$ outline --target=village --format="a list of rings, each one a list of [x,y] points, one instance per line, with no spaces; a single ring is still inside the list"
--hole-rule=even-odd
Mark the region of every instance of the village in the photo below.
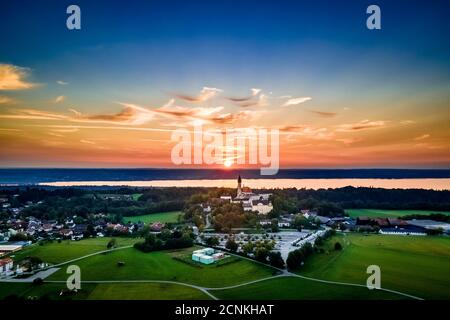
[[[303,209],[294,214],[284,214],[276,218],[268,218],[273,210],[272,193],[257,193],[243,185],[240,175],[237,180],[236,195],[222,195],[216,200],[221,205],[228,204],[241,206],[243,211],[255,214],[257,218],[256,225],[231,229],[225,232],[214,228],[211,201],[200,203],[203,221],[200,228],[192,221],[180,221],[176,223],[165,223],[161,221],[154,221],[147,224],[141,221],[128,221],[124,218],[114,221],[107,215],[101,213],[89,215],[89,219],[74,215],[61,220],[45,220],[30,216],[25,217],[21,215],[23,209],[44,203],[45,199],[34,202],[29,201],[22,207],[12,207],[9,199],[15,199],[18,195],[0,198],[1,211],[5,219],[0,220],[0,277],[11,277],[46,267],[45,261],[25,259],[15,262],[14,255],[33,243],[59,242],[68,240],[77,241],[88,238],[117,237],[140,237],[142,230],[147,229],[152,233],[158,234],[165,230],[174,230],[181,228],[190,228],[195,236],[195,242],[210,247],[243,255],[252,259],[266,261],[271,252],[279,253],[284,262],[290,253],[308,243],[312,246],[329,231],[345,233],[349,232],[374,233],[402,236],[423,236],[440,233],[450,234],[450,223],[424,219],[403,220],[399,218],[369,217],[360,216],[356,217],[346,216],[331,217],[320,215],[315,210]],[[218,252],[197,252],[193,252],[192,259],[204,263],[209,263],[224,257]],[[131,195],[102,195],[101,199],[111,201],[131,200]],[[254,256],[257,250],[261,256]]]

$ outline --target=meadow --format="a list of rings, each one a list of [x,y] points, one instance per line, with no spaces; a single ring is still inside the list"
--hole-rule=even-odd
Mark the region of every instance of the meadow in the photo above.
[[[66,288],[65,283],[45,283],[39,286],[28,283],[0,283],[0,300],[8,297],[12,295],[23,298],[45,298],[53,300],[201,300],[211,299],[208,295],[197,289],[175,284],[157,283],[128,283],[82,284],[82,288],[75,295],[65,296],[60,296],[60,291]]]
[[[419,236],[367,235],[352,233],[336,236],[325,244],[325,253],[314,255],[298,273],[302,275],[321,279],[365,284],[368,276],[366,270],[368,265],[378,265],[381,269],[381,287],[403,292],[427,299],[450,299],[450,238],[446,237]],[[338,240],[343,246],[343,251],[336,251],[332,248]]]
[[[194,248],[144,253],[132,248],[126,248],[81,259],[75,263],[81,268],[81,281],[125,281],[121,283],[82,283],[82,290],[74,297],[59,297],[57,293],[64,287],[63,283],[45,283],[39,286],[23,283],[0,283],[0,299],[13,293],[23,297],[34,296],[44,296],[54,299],[203,299],[210,298],[198,289],[174,284],[142,283],[130,283],[126,281],[145,280],[160,280],[180,282],[211,288],[219,288],[241,284],[251,281],[270,277],[276,273],[274,269],[248,260],[234,257],[225,259],[222,264],[204,265],[190,261],[190,256]],[[450,299],[450,279],[449,275],[450,257],[450,238],[429,236],[424,237],[383,235],[352,233],[339,233],[322,245],[323,252],[314,254],[297,273],[304,276],[318,279],[352,283],[365,285],[368,275],[366,271],[368,265],[378,265],[381,269],[381,288],[399,291],[426,299]],[[209,290],[212,294],[222,299],[408,299],[402,296],[391,293],[363,288],[330,284],[290,276],[267,280],[230,289]],[[45,244],[44,246],[33,245],[19,254],[37,256],[48,262],[57,263],[98,251],[105,250],[108,237],[78,241]],[[67,277],[65,266],[45,280],[54,281],[65,281]],[[119,246],[130,245],[137,240],[129,238],[117,238]],[[334,250],[334,245],[338,241],[344,248],[340,251]],[[119,266],[117,262],[123,262],[124,266]]]
[[[374,290],[370,290],[366,288],[328,284],[289,276],[267,280],[252,284],[231,289],[219,290],[209,290],[212,294],[221,299],[240,300],[252,299],[257,300],[332,300],[347,299],[356,300],[375,299],[380,300],[384,299],[391,300],[401,299],[401,296],[386,292]]]
[[[421,210],[392,210],[370,209],[346,209],[345,211],[349,216],[354,218],[358,217],[387,218],[396,218],[408,215],[419,214],[423,215],[427,215],[433,213],[438,213],[443,214],[450,215],[450,212],[446,211]]]
[[[179,259],[180,254],[187,255],[191,255],[195,248],[191,248],[169,251],[161,251],[148,253],[144,253],[133,248],[129,248],[104,254],[99,254],[76,262],[80,268],[82,275],[82,281],[113,280],[163,280],[176,281],[208,287],[221,287],[245,282],[265,277],[271,276],[274,271],[273,269],[244,259],[230,264],[194,265],[184,262]],[[65,280],[67,276],[65,268],[61,268],[60,270],[48,278],[48,280]],[[117,262],[124,262],[125,266],[118,266]]]
[[[172,211],[170,212],[163,212],[144,215],[136,216],[126,216],[123,218],[124,222],[128,222],[135,223],[142,222],[146,224],[151,223],[157,222],[168,223],[174,223],[178,222],[178,217],[182,214],[181,211]]]
[[[39,257],[45,262],[52,264],[56,264],[100,251],[107,250],[107,245],[111,238],[109,237],[105,237],[103,238],[92,238],[79,241],[63,240],[59,243],[56,240],[50,243],[49,242],[45,242],[41,245],[37,243],[27,247],[13,255],[14,260],[18,261],[29,256]],[[139,239],[131,238],[116,237],[116,243],[118,247],[133,245]]]

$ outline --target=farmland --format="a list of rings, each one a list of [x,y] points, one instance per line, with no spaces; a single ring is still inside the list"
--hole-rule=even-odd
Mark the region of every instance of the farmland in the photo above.
[[[141,222],[148,224],[149,223],[159,222],[166,223],[174,223],[178,222],[178,218],[181,214],[181,211],[173,211],[169,212],[163,212],[137,216],[127,216],[122,219],[126,222],[136,223]]]
[[[415,214],[423,215],[427,215],[433,213],[438,213],[443,214],[450,215],[450,212],[446,211],[421,210],[392,210],[370,209],[348,209],[344,211],[351,217],[355,218],[365,216],[363,217],[380,218],[396,218],[408,215],[417,215]]]

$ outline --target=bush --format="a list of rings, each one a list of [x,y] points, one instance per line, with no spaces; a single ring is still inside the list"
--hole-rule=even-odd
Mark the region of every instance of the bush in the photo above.
[[[340,242],[336,242],[334,246],[334,249],[337,251],[342,250],[342,244],[341,246]]]
[[[236,252],[239,246],[238,245],[234,240],[233,238],[229,238],[226,243],[225,246],[228,249],[232,252]]]
[[[153,234],[149,233],[145,238],[144,242],[135,243],[134,247],[139,250],[144,252],[148,252],[169,249],[177,249],[191,247],[193,244],[193,239],[186,233],[181,233],[176,231],[172,233],[169,237],[166,234],[163,241],[161,238],[161,234],[157,236]]]
[[[205,242],[207,246],[211,246],[213,247],[219,245],[219,238],[218,238],[214,236],[215,237],[210,237],[205,240]]]
[[[280,252],[270,252],[269,255],[269,262],[273,267],[280,268],[284,268],[285,266],[284,260],[282,259],[281,254]]]

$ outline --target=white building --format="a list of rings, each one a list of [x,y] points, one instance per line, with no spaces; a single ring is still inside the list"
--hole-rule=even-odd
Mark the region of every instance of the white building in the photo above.
[[[7,276],[13,273],[13,260],[10,258],[3,258],[5,259],[0,259],[0,276]]]

